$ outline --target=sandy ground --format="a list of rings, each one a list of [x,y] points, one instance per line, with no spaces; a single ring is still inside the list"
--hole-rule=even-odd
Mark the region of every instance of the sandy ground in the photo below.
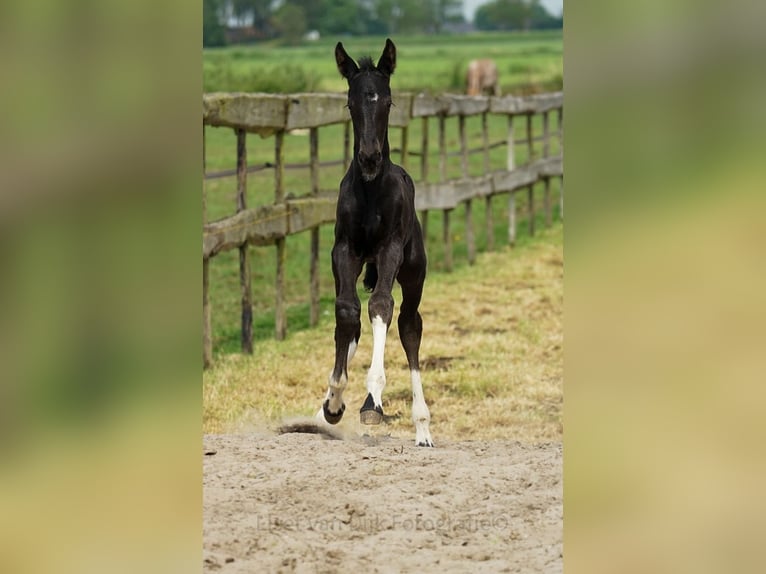
[[[391,572],[563,572],[562,444],[558,443],[529,445],[510,441],[438,442],[436,448],[416,448],[413,441],[383,435],[330,437],[315,433],[262,433],[204,436],[204,572],[213,572]]]

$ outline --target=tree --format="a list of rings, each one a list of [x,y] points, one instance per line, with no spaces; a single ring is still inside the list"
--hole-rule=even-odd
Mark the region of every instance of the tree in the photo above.
[[[432,5],[433,23],[434,32],[440,33],[446,23],[459,23],[464,21],[463,12],[463,0],[430,0]]]
[[[221,0],[203,0],[203,47],[208,47],[221,46],[225,44],[225,40],[224,27],[220,20],[221,4]]]
[[[474,21],[475,27],[481,30],[528,30],[534,28],[554,27],[562,20],[552,17],[538,0],[496,0],[478,8],[475,14]]]
[[[300,43],[308,28],[306,15],[303,8],[295,4],[286,2],[279,7],[274,13],[273,18],[273,23],[274,27],[284,38],[287,44],[296,45]]]
[[[228,0],[231,4],[233,13],[239,18],[243,19],[248,17],[252,18],[252,26],[258,30],[265,32],[269,29],[272,12],[271,8],[272,0]]]
[[[337,0],[328,3],[327,9],[321,14],[317,28],[322,35],[341,35],[346,34],[359,35],[367,33],[367,22],[370,16],[366,12],[366,6],[356,0]]]

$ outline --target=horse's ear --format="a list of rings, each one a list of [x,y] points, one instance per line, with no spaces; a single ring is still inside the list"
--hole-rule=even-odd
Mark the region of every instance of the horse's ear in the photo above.
[[[346,52],[341,42],[338,42],[335,49],[335,56],[338,69],[342,76],[348,80],[360,70],[354,61]]]
[[[388,76],[392,75],[396,66],[396,48],[393,42],[387,38],[383,52],[377,64],[377,69]]]

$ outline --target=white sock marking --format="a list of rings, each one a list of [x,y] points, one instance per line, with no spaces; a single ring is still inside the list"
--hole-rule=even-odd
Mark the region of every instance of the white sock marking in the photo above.
[[[343,404],[342,395],[347,385],[348,381],[346,375],[342,375],[340,381],[334,381],[331,372],[328,385],[328,389],[324,400],[329,400],[328,409],[333,413],[337,413]],[[347,364],[351,361],[357,348],[356,340],[352,340],[348,349],[347,360]],[[315,417],[324,421],[324,411],[321,407]]]
[[[413,400],[412,409],[412,417],[416,430],[416,444],[421,445],[433,446],[433,442],[431,437],[429,428],[430,418],[430,412],[424,399],[421,378],[419,370],[411,370],[411,376]]]
[[[382,406],[382,392],[386,383],[384,368],[384,359],[385,345],[387,333],[387,326],[380,316],[375,316],[372,321],[373,348],[371,365],[367,375],[366,384],[367,390],[372,396],[375,406]]]

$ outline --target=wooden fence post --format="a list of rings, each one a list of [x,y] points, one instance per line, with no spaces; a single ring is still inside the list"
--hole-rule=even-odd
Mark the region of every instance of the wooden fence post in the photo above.
[[[559,144],[559,154],[563,154],[563,107],[559,107],[557,110],[557,128]],[[563,174],[560,179],[560,217],[563,222],[564,216],[564,203]]]
[[[248,254],[248,245],[246,241],[239,249],[239,261],[241,296],[241,345],[242,351],[249,354],[253,353],[252,312],[252,299],[251,278]],[[246,133],[244,129],[239,128],[235,130],[237,137],[237,213],[245,210],[247,205],[246,197],[247,179],[247,164]]]
[[[513,122],[514,115],[508,115],[508,122],[507,149],[507,171],[513,171],[515,168],[515,134]],[[509,194],[509,214],[508,237],[508,241],[511,246],[514,246],[516,241],[516,213],[515,190],[512,190]]]
[[[560,217],[563,222],[564,219],[564,193],[563,176],[561,176],[560,181]]]
[[[209,258],[203,256],[203,368],[209,368],[212,364],[212,356],[211,311],[209,296]],[[203,227],[207,222],[206,195],[206,184],[204,178],[204,174],[206,170],[205,126],[203,123],[203,198],[202,213]]]
[[[552,207],[551,203],[550,182],[550,177],[546,177],[544,180],[544,201],[545,219],[545,223],[546,227],[550,227],[552,224]]]
[[[550,178],[546,177],[544,180],[544,200],[545,222],[546,227],[550,227],[552,223],[552,210],[550,192]],[[543,112],[543,157],[546,158],[550,156],[550,143],[549,120],[549,113],[547,110]]]
[[[401,129],[401,165],[406,171],[408,167],[408,126],[403,126]]]
[[[314,326],[318,323],[319,315],[319,291],[320,287],[319,268],[319,228],[318,226],[311,229],[310,264],[310,326]],[[318,145],[318,128],[313,126],[310,130],[310,165],[311,195],[315,197],[319,196],[319,168]]]
[[[491,252],[494,248],[494,232],[492,208],[492,196],[488,195],[485,199],[485,216],[487,239],[487,250]],[[489,175],[490,171],[489,138],[488,127],[487,112],[482,113],[482,139],[483,149],[484,171],[485,176]]]
[[[469,265],[475,264],[476,253],[474,232],[472,216],[472,200],[468,199],[465,203],[465,229],[467,249],[467,253]],[[464,115],[460,115],[458,119],[459,123],[459,132],[461,151],[461,160],[462,176],[467,179],[469,176],[469,168],[468,147],[466,129],[465,125],[466,119]]]
[[[284,298],[284,271],[286,244],[286,239],[283,237],[276,240],[276,277],[275,286],[276,290],[275,305],[275,336],[277,340],[283,340],[286,335],[287,325]],[[284,130],[275,132],[275,203],[279,204],[284,201]]]
[[[533,236],[535,232],[535,220],[534,197],[534,185],[530,184],[527,188],[528,194],[528,232],[530,236]],[[528,157],[527,164],[529,165],[533,162],[534,158],[533,127],[532,126],[533,113],[526,113],[526,127],[527,145]]]
[[[443,212],[443,240],[445,252],[445,267],[446,271],[451,272],[453,268],[452,253],[452,244],[450,226],[450,215],[451,209],[445,209]],[[439,114],[439,151],[440,181],[444,182],[447,180],[446,159],[447,155],[446,148],[446,143],[445,124],[446,118],[444,114]]]
[[[421,181],[423,184],[427,184],[429,168],[429,126],[428,117],[423,116],[422,121],[421,161]],[[424,244],[427,250],[428,226],[428,210],[421,210],[421,224],[423,235]]]

